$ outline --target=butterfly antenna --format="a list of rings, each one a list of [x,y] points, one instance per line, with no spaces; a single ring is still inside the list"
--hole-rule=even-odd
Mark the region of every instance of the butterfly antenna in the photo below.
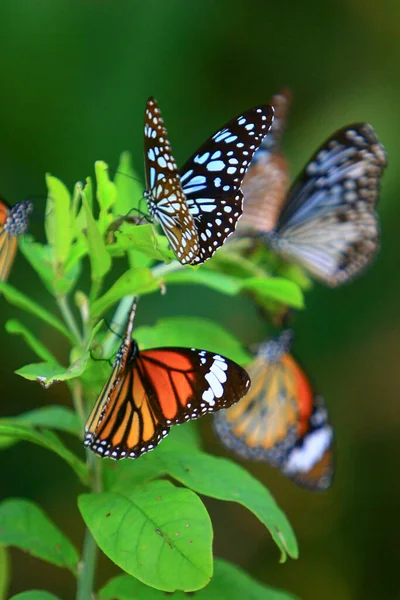
[[[121,340],[123,339],[123,336],[111,327],[110,323],[105,319],[103,319],[106,326],[108,330],[112,332],[113,334]]]
[[[133,299],[132,306],[129,314],[126,333],[124,337],[124,343],[125,345],[129,345],[131,341],[132,337],[133,324],[136,313],[138,298],[136,295]]]
[[[138,178],[134,176],[123,172],[116,169],[110,168],[112,167],[108,167],[104,170],[113,172],[115,174],[119,174],[127,177],[135,181],[136,181],[142,185],[143,185],[143,181]]]

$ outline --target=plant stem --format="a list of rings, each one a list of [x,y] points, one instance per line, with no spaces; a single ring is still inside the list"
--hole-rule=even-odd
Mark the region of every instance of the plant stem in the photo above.
[[[83,427],[86,419],[86,413],[84,404],[83,399],[83,394],[82,385],[80,381],[74,378],[70,384],[70,388],[73,401],[74,407],[80,419]]]
[[[93,589],[94,591],[97,559],[98,555],[98,547],[93,537],[88,528],[86,528],[82,551],[82,555],[78,571],[77,580],[77,591],[76,600],[92,600],[94,596]],[[87,462],[91,476],[91,489],[93,493],[101,492],[102,486],[101,459],[97,459],[88,449],[87,454]]]
[[[155,277],[161,277],[166,274],[179,270],[183,268],[183,265],[179,262],[175,260],[176,261],[173,261],[168,264],[160,264],[156,266],[152,269],[152,272]]]
[[[82,344],[83,342],[81,332],[80,332],[74,316],[69,306],[67,298],[64,294],[63,296],[57,296],[57,302],[61,313],[71,333],[74,337],[77,344]]]

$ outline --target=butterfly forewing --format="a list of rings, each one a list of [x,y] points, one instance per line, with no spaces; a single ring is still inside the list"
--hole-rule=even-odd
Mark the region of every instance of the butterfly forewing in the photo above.
[[[144,131],[145,149],[146,197],[151,217],[160,224],[170,243],[173,250],[179,261],[183,264],[192,262],[199,252],[198,234],[188,208],[181,184],[178,170],[160,111],[155,99],[150,98],[147,103],[145,115],[145,126]]]
[[[261,346],[257,356],[248,368],[252,383],[249,393],[239,402],[228,410],[219,412],[214,418],[214,426],[218,436],[224,445],[240,456],[249,459],[265,461],[277,468],[300,485],[314,489],[324,489],[330,485],[333,475],[333,461],[325,459],[332,456],[333,431],[328,421],[323,399],[315,395],[307,376],[288,352],[288,338],[269,342]]]
[[[203,262],[212,256],[215,252],[233,232],[242,213],[243,205],[242,182],[254,154],[271,127],[274,112],[272,107],[267,104],[253,108],[233,119],[209,138],[185,164],[180,170],[181,181],[188,206],[198,231],[200,246],[199,254],[193,262]]]
[[[128,361],[123,369],[116,366],[88,420],[86,431],[85,444],[98,454],[116,459],[128,457],[135,458],[152,449],[167,435],[172,425],[181,424],[187,421],[230,406],[241,398],[248,390],[250,382],[246,372],[234,362],[215,353],[185,348],[158,348],[141,352],[130,348]]]
[[[378,248],[378,223],[374,208],[379,198],[381,176],[386,164],[385,148],[380,144],[372,127],[367,124],[353,124],[337,132],[317,151],[291,189],[274,231],[266,236],[272,248],[286,258],[293,260],[306,267],[313,275],[332,286],[338,285],[352,278],[370,263]]]
[[[285,129],[287,114],[290,103],[290,95],[285,91],[272,97],[271,104],[275,110],[273,125],[255,154],[243,181],[242,190],[244,198],[243,205],[243,214],[238,225],[238,231],[243,235],[247,234],[253,230],[265,232],[272,230],[275,226],[285,199],[288,187],[288,166],[287,161],[280,147],[282,135]]]

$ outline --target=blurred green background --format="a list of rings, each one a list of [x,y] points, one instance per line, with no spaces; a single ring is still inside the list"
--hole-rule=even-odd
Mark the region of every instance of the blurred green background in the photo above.
[[[61,178],[68,186],[92,173],[94,160],[103,159],[115,167],[121,150],[132,150],[138,171],[142,170],[143,114],[147,96],[154,95],[160,103],[179,165],[219,125],[244,109],[267,100],[284,85],[293,91],[294,101],[284,145],[295,175],[318,145],[336,129],[353,121],[371,121],[388,151],[390,165],[385,174],[380,207],[383,247],[369,273],[349,286],[332,291],[317,285],[307,295],[307,309],[297,316],[295,350],[326,397],[337,439],[337,474],[332,490],[320,495],[303,491],[264,465],[250,465],[250,469],[267,484],[291,520],[300,542],[300,559],[280,566],[276,548],[262,526],[241,507],[208,501],[215,527],[215,553],[241,565],[262,581],[290,590],[307,600],[400,599],[398,569],[400,525],[400,485],[397,480],[400,464],[399,300],[400,162],[397,146],[400,127],[400,4],[394,0],[336,0],[327,3],[214,0],[137,1],[133,0],[2,0],[0,7],[0,193],[12,203],[31,195],[45,195],[44,176],[46,170]],[[25,495],[42,504],[53,519],[80,547],[83,530],[74,499],[78,488],[72,473],[57,457],[26,443],[1,453],[0,497]],[[150,324],[160,316],[181,314],[207,316],[221,322],[247,344],[263,339],[268,329],[255,307],[246,299],[231,299],[206,290],[174,288],[164,298],[154,294],[141,304],[138,322]],[[14,369],[35,359],[19,339],[10,337],[2,330],[5,320],[22,314],[1,300],[1,416],[16,414],[47,403],[70,402],[62,384],[46,391],[13,375]],[[12,557],[14,576],[12,592],[44,587],[68,600],[75,594],[71,575],[14,550]],[[52,309],[51,300],[19,255],[10,281]],[[41,239],[44,200],[36,199],[31,231]],[[206,420],[201,424],[208,449],[222,454]],[[101,558],[100,583],[116,570]],[[45,342],[59,344],[44,327],[39,333]],[[23,321],[38,331],[37,323],[23,316]]]

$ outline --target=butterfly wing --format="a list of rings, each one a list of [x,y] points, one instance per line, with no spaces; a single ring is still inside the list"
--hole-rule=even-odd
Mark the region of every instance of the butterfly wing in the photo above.
[[[353,278],[371,262],[378,248],[378,225],[375,207],[379,196],[381,176],[386,164],[385,148],[379,142],[372,126],[364,123],[350,125],[337,132],[318,150],[290,190],[275,230],[265,236],[274,251],[304,267],[324,283],[331,286],[339,285]]]
[[[233,119],[209,138],[185,164],[180,171],[181,182],[190,213],[194,220],[199,237],[200,248],[199,255],[191,262],[198,263],[209,259],[233,232],[242,213],[243,197],[241,187],[243,179],[255,152],[271,127],[274,112],[272,106],[264,105],[253,108]]]
[[[332,451],[333,432],[327,421],[326,413],[322,399],[316,397],[305,373],[284,349],[278,355],[274,347],[275,356],[271,357],[272,346],[269,342],[262,349],[248,369],[252,384],[250,391],[243,399],[230,409],[219,413],[214,418],[214,425],[216,432],[222,443],[238,455],[248,459],[265,461],[277,468],[300,485],[314,489],[326,489],[331,483],[333,474]]]
[[[249,229],[265,232],[272,230],[276,225],[280,211],[285,200],[288,187],[288,165],[285,157],[280,148],[282,135],[285,129],[287,116],[290,104],[290,96],[288,92],[284,91],[272,97],[271,104],[275,110],[274,120],[270,130],[255,154],[243,181],[242,190],[244,196],[243,213],[238,225],[238,230],[243,234],[248,233]]]
[[[171,245],[171,246],[179,261],[183,264],[192,262],[199,252],[199,245],[198,234],[193,219],[190,214],[182,188],[179,174],[167,133],[159,108],[154,98],[148,98],[145,114],[145,125],[144,129],[146,190],[145,195],[148,205],[150,216],[160,224]]]
[[[14,261],[18,243],[18,237],[26,232],[28,225],[28,216],[32,209],[32,204],[28,201],[24,201],[17,204],[10,208],[4,200],[0,200],[0,281],[6,281]]]
[[[130,357],[124,369],[115,368],[109,380],[106,384],[88,420],[86,431],[85,444],[98,454],[116,459],[128,457],[136,458],[155,447],[168,433],[172,425],[183,423],[229,406],[240,399],[248,390],[250,383],[247,373],[233,361],[214,353],[185,348],[158,348],[140,352],[130,349]]]

